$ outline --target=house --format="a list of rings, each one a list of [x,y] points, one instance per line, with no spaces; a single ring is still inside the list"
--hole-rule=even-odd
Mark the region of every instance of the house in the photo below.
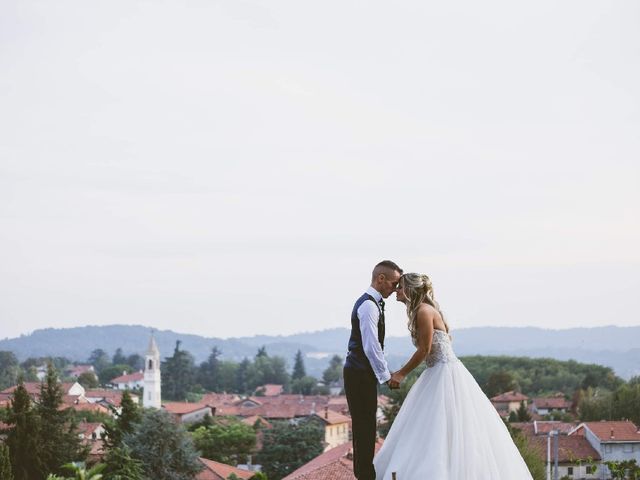
[[[611,478],[610,472],[604,463],[610,461],[616,461],[635,460],[640,464],[640,432],[637,426],[633,423],[629,421],[601,421],[599,422],[585,422],[580,424],[571,431],[569,435],[574,436],[584,437],[598,454],[602,460],[602,476],[597,478],[607,479]]]
[[[162,403],[162,408],[169,413],[174,416],[175,419],[181,423],[194,423],[203,420],[206,415],[212,416],[212,408],[208,405],[199,403],[179,402],[168,402],[163,404]]]
[[[527,406],[529,398],[521,393],[513,391],[509,391],[491,398],[490,400],[498,412],[502,417],[507,417],[512,411],[516,412],[520,407],[521,402],[524,402],[524,405]]]
[[[66,382],[60,384],[61,390],[64,395],[77,396],[82,395],[86,392],[83,386],[76,382]],[[33,400],[39,399],[42,382],[24,382],[23,384],[28,393]],[[15,385],[0,392],[12,396],[18,386]]]
[[[352,442],[347,442],[323,453],[285,477],[283,480],[356,480],[353,471],[353,453]],[[376,453],[382,445],[382,441],[380,439],[375,445]]]
[[[89,448],[89,458],[94,461],[99,461],[104,456],[102,435],[104,434],[105,430],[104,426],[100,423],[93,423],[82,421],[77,425],[78,434],[83,444]]]
[[[195,476],[196,480],[227,480],[231,474],[235,474],[235,476],[242,480],[250,480],[255,476],[255,472],[253,471],[242,469],[218,462],[200,457],[199,459],[205,468]]]
[[[566,399],[562,393],[559,393],[550,397],[536,397],[531,400],[530,408],[532,413],[543,416],[555,413],[566,413],[570,411],[572,406],[572,402]]]
[[[142,389],[144,385],[144,373],[141,371],[128,374],[123,372],[123,375],[117,377],[110,380],[109,383],[114,388],[120,390],[125,390]]]
[[[559,479],[567,476],[572,479],[579,479],[583,480],[599,478],[601,458],[597,452],[584,437],[576,436],[571,436],[567,434],[575,428],[575,424],[551,421],[537,421],[525,423],[511,423],[512,428],[519,430],[528,438],[529,442],[545,464],[554,463],[554,439],[549,443],[549,434],[553,431],[558,432],[558,467]],[[548,459],[549,447],[551,455]]]
[[[347,416],[332,411],[327,407],[325,407],[323,412],[313,414],[309,419],[313,421],[319,421],[324,428],[325,432],[325,451],[330,450],[340,445],[348,443],[350,439],[350,434],[351,418]]]
[[[284,389],[283,385],[273,384],[267,384],[262,386],[257,387],[255,393],[256,396],[266,396],[270,397],[282,395]]]
[[[89,373],[93,374],[96,379],[97,379],[93,365],[76,365],[65,368],[64,373],[66,377],[77,379],[81,375],[84,373]]]

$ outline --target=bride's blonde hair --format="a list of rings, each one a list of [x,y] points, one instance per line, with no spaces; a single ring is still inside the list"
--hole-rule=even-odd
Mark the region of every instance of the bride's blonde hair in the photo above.
[[[400,277],[399,283],[404,294],[407,299],[406,305],[408,318],[408,328],[414,342],[417,341],[417,329],[416,318],[418,309],[422,303],[427,303],[436,309],[439,313],[444,323],[447,333],[449,332],[449,326],[445,319],[438,303],[435,299],[434,292],[431,280],[427,275],[415,273],[406,273]]]

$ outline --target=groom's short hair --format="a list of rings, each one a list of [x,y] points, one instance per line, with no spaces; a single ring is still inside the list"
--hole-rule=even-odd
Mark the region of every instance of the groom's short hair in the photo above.
[[[396,271],[402,275],[404,271],[396,263],[390,260],[383,260],[377,264],[374,268],[372,273],[372,277],[375,278],[378,274],[382,273],[386,270]]]

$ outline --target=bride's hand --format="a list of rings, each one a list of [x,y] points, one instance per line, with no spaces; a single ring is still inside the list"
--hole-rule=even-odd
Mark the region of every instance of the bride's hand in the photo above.
[[[392,388],[399,388],[401,382],[404,380],[405,376],[398,372],[394,372],[391,376],[389,383]]]

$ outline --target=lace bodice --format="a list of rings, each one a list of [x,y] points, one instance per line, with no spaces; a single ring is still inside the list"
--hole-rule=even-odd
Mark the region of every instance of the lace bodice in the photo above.
[[[445,332],[441,330],[434,330],[433,335],[431,350],[430,354],[426,357],[426,363],[427,367],[434,367],[437,363],[453,361],[457,358],[453,351],[449,335]]]

